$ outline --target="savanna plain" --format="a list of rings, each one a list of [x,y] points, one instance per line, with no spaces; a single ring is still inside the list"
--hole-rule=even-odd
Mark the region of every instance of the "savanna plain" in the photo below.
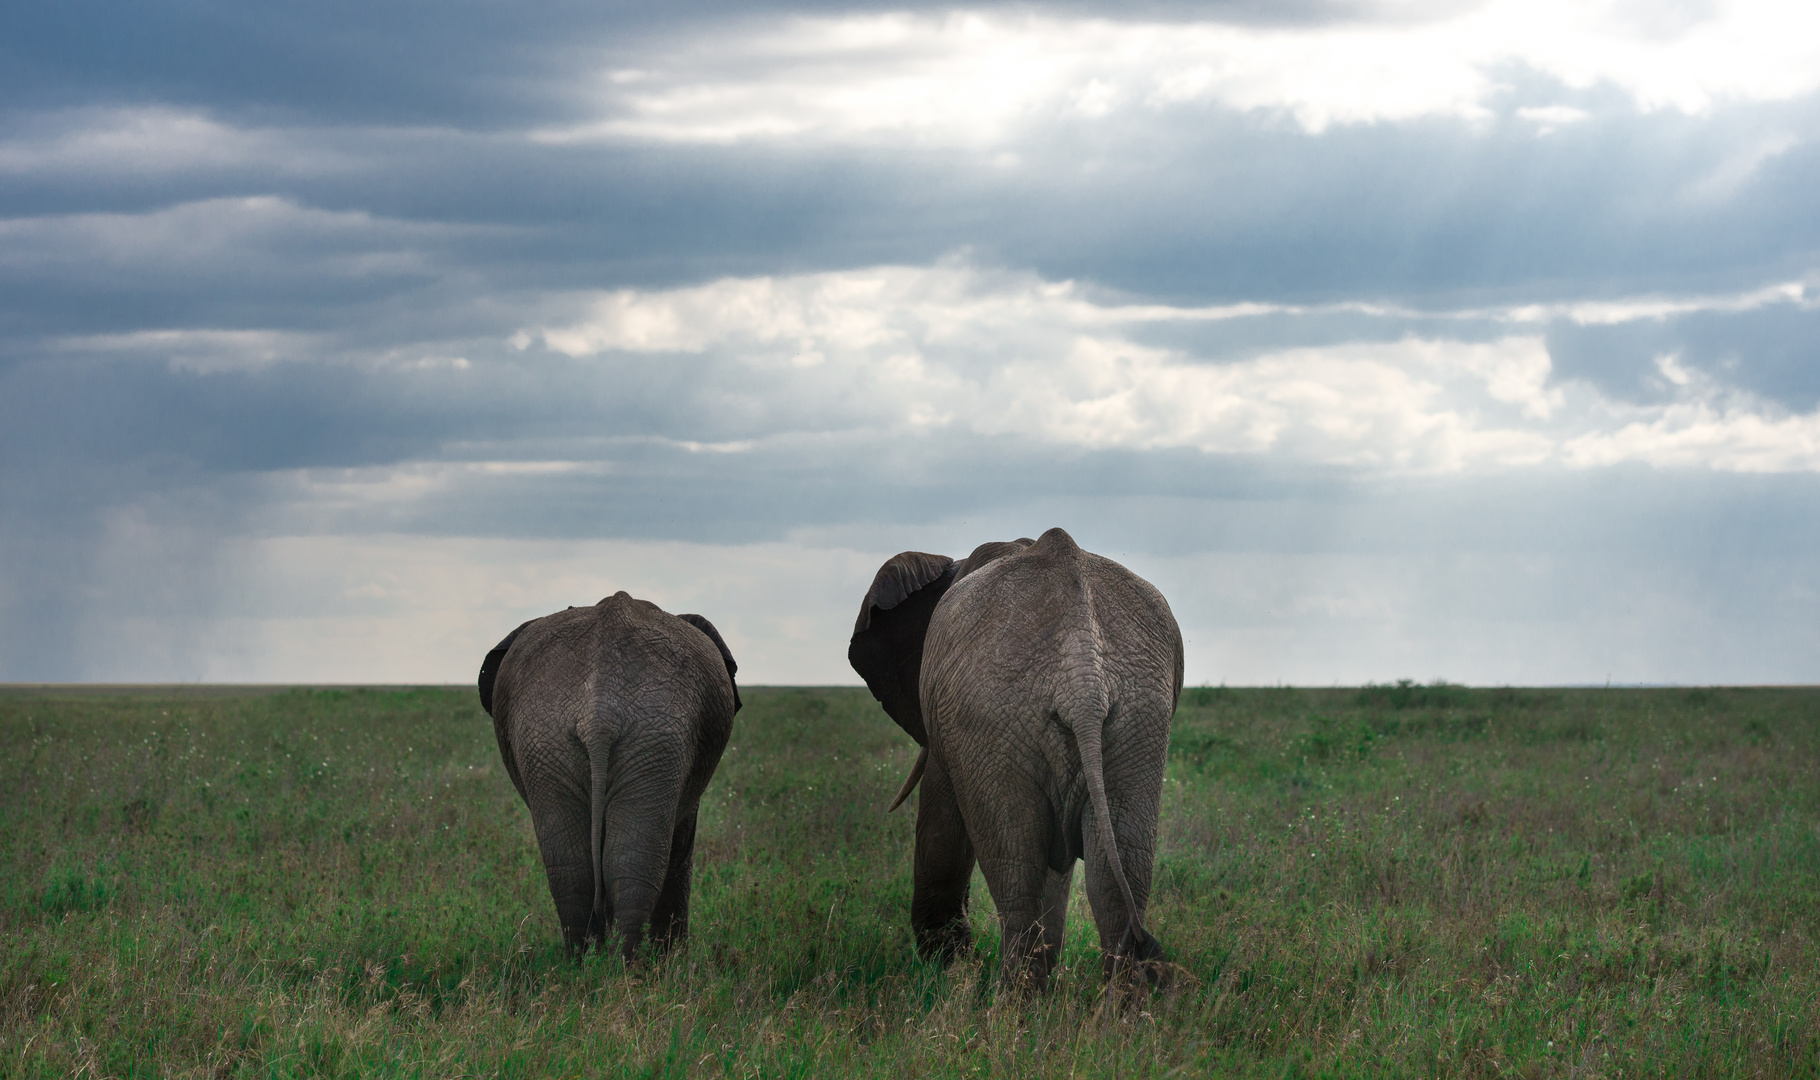
[[[916,749],[862,689],[741,688],[747,704],[701,811],[690,941],[628,967],[616,957],[565,958],[525,810],[500,765],[491,725],[470,688],[108,691],[0,689],[0,1076],[1595,1076],[1820,1075],[1820,691],[1803,689],[1493,690],[1402,683],[1347,690],[1190,688],[1174,721],[1149,922],[1175,964],[1165,991],[1105,987],[1078,876],[1065,955],[1050,992],[1027,1002],[995,986],[998,935],[989,896],[975,877],[975,954],[945,970],[915,959],[908,929],[912,813],[884,813]]]

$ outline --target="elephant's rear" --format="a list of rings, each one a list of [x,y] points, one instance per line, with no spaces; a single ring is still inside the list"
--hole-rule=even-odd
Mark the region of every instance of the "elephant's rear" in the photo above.
[[[921,684],[926,720],[948,723],[948,737],[996,741],[1006,724],[1039,724],[1058,716],[1073,724],[1099,720],[1122,754],[1152,761],[1159,773],[1167,748],[1167,730],[1184,677],[1181,635],[1166,601],[1155,587],[1112,560],[1080,549],[1064,531],[1055,528],[1024,550],[999,559],[955,584],[929,626]]]
[[[1000,559],[953,585],[930,624],[921,689],[929,735],[956,774],[970,831],[982,847],[1000,842],[989,834],[1009,827],[1043,830],[1049,868],[1060,872],[1078,856],[1087,862],[1089,892],[1108,954],[1149,959],[1156,945],[1141,925],[1151,871],[1170,721],[1182,680],[1180,632],[1160,592],[1114,561],[1083,551],[1061,530],[1052,530],[1024,551]]]
[[[529,807],[566,940],[577,949],[615,929],[629,955],[650,921],[661,938],[686,931],[688,881],[696,807],[727,740],[738,703],[733,660],[710,623],[697,616],[676,617],[621,593],[589,608],[573,608],[523,626],[498,664],[491,703],[503,755]]]

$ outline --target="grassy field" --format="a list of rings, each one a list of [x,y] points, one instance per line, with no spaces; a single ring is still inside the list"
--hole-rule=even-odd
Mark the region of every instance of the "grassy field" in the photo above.
[[[691,944],[630,971],[609,957],[566,962],[524,809],[500,767],[490,725],[468,689],[94,694],[0,690],[0,1076],[581,1075],[678,1076],[964,1075],[1767,1076],[1820,1074],[1820,699],[1814,690],[1477,690],[1408,684],[1355,690],[1190,690],[1176,719],[1150,925],[1182,968],[1170,992],[1135,1001],[1103,993],[1091,925],[1077,895],[1063,967],[1050,995],[1029,1004],[999,1000],[991,977],[998,937],[983,886],[975,884],[977,956],[944,972],[914,959],[907,926],[911,815],[882,812],[913,759],[912,747],[862,690],[748,688],[728,754],[704,801]]]

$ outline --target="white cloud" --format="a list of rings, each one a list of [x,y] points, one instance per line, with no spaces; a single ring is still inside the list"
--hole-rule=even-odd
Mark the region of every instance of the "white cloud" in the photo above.
[[[480,231],[475,227],[416,223],[378,217],[362,211],[334,211],[308,207],[275,195],[196,200],[141,213],[98,212],[0,219],[0,267],[37,271],[55,267],[76,267],[91,275],[96,269],[149,271],[155,275],[178,270],[233,274],[250,257],[273,260],[288,266],[304,263],[350,277],[402,272],[429,272],[431,263],[413,246],[455,233]],[[312,249],[307,260],[293,250],[297,240],[308,240]]]
[[[1584,122],[1592,118],[1592,114],[1586,110],[1568,106],[1553,105],[1547,106],[1520,107],[1516,111],[1516,116],[1535,125],[1539,134],[1547,134],[1564,127]]]
[[[1557,386],[1539,325],[1551,317],[1605,323],[1696,310],[1743,310],[1769,303],[1806,303],[1802,285],[1780,286],[1733,297],[1640,300],[1475,312],[1473,319],[1510,322],[1511,333],[1490,342],[1432,336],[1272,350],[1229,362],[1208,362],[1187,352],[1143,343],[1136,332],[1153,323],[1242,318],[1284,310],[1262,304],[1199,308],[1101,304],[1075,285],[948,264],[722,281],[669,291],[619,291],[588,299],[576,321],[516,335],[573,357],[691,353],[719,373],[703,380],[749,399],[788,403],[793,429],[838,430],[864,425],[959,429],[1095,448],[1158,449],[1180,447],[1351,466],[1370,471],[1427,473],[1556,463],[1582,467],[1630,461],[1731,470],[1820,471],[1813,416],[1773,418],[1766,406],[1702,376],[1671,381],[1677,397],[1669,405],[1619,408],[1583,385]]]
[[[203,114],[162,106],[71,109],[37,116],[29,128],[0,143],[0,173],[110,175],[138,177],[251,167],[269,171],[318,173],[348,166],[346,157],[320,148],[306,148],[298,144],[293,133],[226,125]]]
[[[1729,197],[1756,174],[1762,165],[1800,144],[1800,139],[1792,133],[1782,132],[1762,138],[1727,157],[1703,178],[1689,186],[1684,194],[1690,199],[1704,201],[1718,201]]]
[[[1691,400],[1643,411],[1645,415],[1614,430],[1589,432],[1566,441],[1562,449],[1565,460],[1579,467],[1596,467],[1634,460],[1661,467],[1699,467],[1738,472],[1820,472],[1820,414],[1778,415],[1747,401],[1729,406],[1706,400]]]
[[[1790,304],[1810,311],[1820,305],[1820,294],[1811,283],[1795,281],[1776,284],[1736,294],[1638,297],[1606,301],[1579,301],[1470,310],[1458,313],[1461,318],[1484,319],[1516,323],[1542,323],[1562,319],[1581,325],[1615,325],[1632,322],[1658,320],[1700,312],[1735,313],[1753,311],[1777,304]]]
[[[782,278],[734,279],[664,293],[620,291],[592,300],[582,321],[518,336],[575,357],[614,351],[710,353],[768,383],[767,396],[826,405],[821,422],[831,426],[880,421],[918,427],[958,424],[985,435],[1009,434],[1098,448],[1195,447],[1213,452],[1284,453],[1313,460],[1417,470],[1454,469],[1480,462],[1526,463],[1546,455],[1546,445],[1530,433],[1480,423],[1453,403],[1444,384],[1479,383],[1477,396],[1546,417],[1557,397],[1543,387],[1550,369],[1539,339],[1526,336],[1488,345],[1411,339],[1391,344],[1284,350],[1239,363],[1215,364],[1138,343],[1115,332],[1118,326],[1175,318],[1182,312],[1156,307],[1107,308],[1093,303],[1071,284],[983,274],[953,265],[926,269],[893,267]]]
[[[1344,22],[1306,25],[1149,24],[1021,13],[873,14],[787,20],[642,47],[636,69],[609,67],[590,89],[598,120],[535,133],[549,142],[620,139],[719,143],[771,139],[903,139],[944,143],[991,143],[1009,138],[1023,125],[1070,117],[1090,122],[1191,104],[1213,104],[1241,111],[1285,114],[1309,132],[1340,124],[1446,117],[1489,120],[1512,67],[1537,71],[1575,90],[1610,85],[1643,110],[1705,111],[1720,101],[1785,101],[1820,89],[1820,8],[1761,0],[1718,3],[1705,16],[1663,21],[1622,0],[1489,0],[1427,12],[1391,5]],[[1584,119],[1583,110],[1556,102],[1532,102],[1516,115],[1540,133]]]
[[[1739,293],[1625,297],[1619,299],[1520,304],[1455,310],[1418,308],[1388,304],[1356,301],[1314,305],[1249,302],[1188,308],[1159,305],[1084,306],[1073,316],[1082,323],[1097,320],[1108,325],[1136,321],[1221,321],[1269,315],[1310,315],[1355,314],[1376,317],[1434,319],[1541,326],[1561,319],[1579,325],[1609,325],[1660,320],[1695,313],[1743,313],[1785,303],[1808,311],[1820,307],[1820,291],[1811,280],[1780,282]]]
[[[176,328],[113,334],[68,335],[49,340],[48,347],[55,352],[129,358],[165,364],[172,370],[204,375],[235,371],[257,371],[279,363],[332,361],[360,363],[369,368],[426,373],[470,370],[474,364],[465,356],[449,354],[447,342],[419,341],[408,346],[375,351],[354,349],[330,333],[269,329]]]
[[[53,344],[59,351],[98,353],[152,357],[166,362],[173,369],[205,374],[233,370],[257,369],[280,361],[304,359],[315,355],[322,343],[320,335],[274,330],[181,329],[177,330],[145,330],[121,334],[79,335],[60,338]]]

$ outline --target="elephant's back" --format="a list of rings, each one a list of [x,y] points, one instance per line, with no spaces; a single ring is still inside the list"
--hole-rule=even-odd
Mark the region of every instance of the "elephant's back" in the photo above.
[[[621,592],[594,605],[567,609],[531,623],[518,636],[500,666],[495,693],[506,717],[528,722],[620,727],[642,717],[724,711],[730,719],[733,709],[732,683],[715,644],[694,626],[648,602]]]
[[[957,705],[971,700],[979,707],[1007,698],[1048,708],[1084,697],[1108,702],[1134,694],[1147,698],[1168,696],[1171,708],[1181,680],[1181,638],[1168,603],[1154,586],[1114,560],[1081,550],[1063,530],[1053,529],[1026,549],[1001,557],[955,583],[933,614],[925,648],[924,693]]]
[[[1183,679],[1183,645],[1180,629],[1163,594],[1147,580],[1109,558],[1089,554],[1088,576],[1092,589],[1096,621],[1107,660],[1128,682],[1143,685],[1149,692],[1167,688],[1171,713]]]

